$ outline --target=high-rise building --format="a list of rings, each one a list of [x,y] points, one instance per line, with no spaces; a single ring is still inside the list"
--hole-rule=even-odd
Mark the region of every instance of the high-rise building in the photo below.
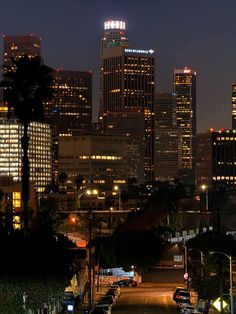
[[[139,110],[127,111],[111,112],[107,112],[107,134],[109,135],[123,137],[125,138],[127,142],[126,146],[127,152],[127,161],[131,168],[130,177],[136,179],[138,184],[144,183],[144,167],[145,145],[145,127],[144,112]]]
[[[107,127],[106,116],[109,112],[134,110],[134,109],[142,111],[144,113],[145,125],[145,159],[144,166],[145,180],[148,181],[154,179],[154,105],[155,83],[155,64],[154,51],[151,49],[147,50],[139,49],[131,49],[120,47],[116,47],[111,49],[104,49],[103,54],[103,114],[105,127],[106,125]]]
[[[25,55],[27,55],[30,57],[40,56],[41,54],[41,41],[39,37],[31,35],[22,35],[16,36],[4,35],[3,38],[3,64],[8,65],[6,64],[11,64],[11,58],[18,59]]]
[[[235,82],[233,83],[232,84],[232,129],[236,129],[236,82]]]
[[[53,97],[51,101],[45,102],[44,107],[45,121],[51,125],[52,135],[53,172],[53,178],[56,179],[58,174],[58,143],[60,136],[70,135],[71,136],[80,134],[91,129],[92,119],[92,71],[65,71],[59,70],[54,72],[54,78],[52,87],[53,91]]]
[[[177,125],[176,108],[176,95],[172,93],[158,93],[156,97],[155,116],[155,179],[162,181],[173,181],[178,175],[178,171],[181,167],[181,135],[180,130]]]
[[[125,34],[126,28],[126,24],[124,21],[112,20],[108,20],[104,22],[104,35],[101,41],[100,56],[101,58],[100,63],[100,99],[99,118],[99,122],[101,126],[102,129],[103,127],[103,55],[104,49],[112,48],[117,47],[128,47],[129,41]]]
[[[12,58],[16,59],[16,60],[24,56],[24,55],[28,55],[29,57],[33,57],[40,56],[41,54],[41,41],[39,37],[31,35],[22,35],[16,36],[4,35],[3,38],[3,65],[11,65],[12,63]],[[3,97],[3,93],[1,89],[0,90],[0,119],[6,119],[8,115],[8,108],[4,102],[2,101]],[[3,69],[3,73],[5,73],[6,69]]]
[[[196,175],[198,185],[204,184],[211,185],[234,187],[236,186],[236,166],[235,162],[236,154],[236,130],[223,130],[217,131],[211,130],[205,133],[197,135],[197,142]]]
[[[182,166],[184,170],[192,170],[194,174],[194,166],[195,162],[194,160],[195,156],[195,151],[194,146],[196,134],[196,72],[189,68],[185,67],[184,69],[174,69],[174,93],[176,94],[177,104],[177,123],[181,131],[182,143]]]
[[[34,185],[37,192],[43,192],[45,188],[52,180],[51,161],[51,133],[49,125],[42,123],[32,122],[29,126],[29,152],[30,174],[30,180]],[[23,135],[23,126],[16,121],[18,120],[0,120],[0,177],[11,177],[15,183],[21,181],[22,165],[22,156],[23,152],[21,146],[21,139]]]
[[[203,132],[205,133],[201,133],[197,134],[196,139],[196,182],[198,186],[202,185],[203,184],[208,186],[212,185],[212,136],[212,132]]]
[[[78,135],[81,131],[91,130],[92,116],[92,71],[65,71],[59,70],[54,72],[54,77],[52,89],[53,89],[53,96],[52,101],[45,103],[45,117],[46,121],[56,125],[59,133],[63,135]]]

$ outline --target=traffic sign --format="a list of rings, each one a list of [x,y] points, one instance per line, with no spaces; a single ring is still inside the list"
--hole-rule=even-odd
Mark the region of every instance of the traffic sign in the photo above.
[[[184,273],[184,279],[187,280],[189,279],[189,275],[186,271],[186,273]]]
[[[222,301],[222,308],[221,310],[221,302],[220,297],[218,298],[213,302],[213,305],[220,313],[222,309],[224,309],[226,307],[227,307],[228,304],[223,300]]]

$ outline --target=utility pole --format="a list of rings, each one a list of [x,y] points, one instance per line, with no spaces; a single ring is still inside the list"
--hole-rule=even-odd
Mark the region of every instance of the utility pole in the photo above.
[[[92,247],[91,243],[92,237],[92,222],[93,216],[92,209],[90,206],[89,211],[89,231],[88,229],[89,233],[88,243],[89,247],[89,286],[88,301],[89,307],[91,310],[92,306]]]

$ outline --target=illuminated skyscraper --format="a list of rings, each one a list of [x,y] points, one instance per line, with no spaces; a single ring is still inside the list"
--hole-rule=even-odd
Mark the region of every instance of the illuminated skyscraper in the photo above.
[[[52,143],[53,147],[53,172],[55,178],[57,175],[58,145],[59,137],[66,135],[72,136],[82,134],[80,133],[91,129],[92,119],[92,75],[91,71],[64,71],[61,70],[54,72],[54,79],[52,88],[53,90],[53,100],[45,103],[45,121],[51,125],[53,141]]]
[[[126,24],[124,21],[112,20],[108,20],[104,22],[104,36],[101,41],[100,56],[101,56],[100,73],[100,101],[99,116],[99,120],[102,124],[103,114],[103,78],[102,80],[103,74],[103,55],[104,49],[118,47],[128,47],[129,41],[125,33],[126,28]]]
[[[65,71],[59,70],[54,72],[54,77],[52,89],[53,89],[53,97],[52,101],[45,103],[45,115],[46,121],[56,125],[59,133],[65,135],[69,134],[78,135],[82,131],[91,129],[92,117],[92,75],[91,71]]]
[[[29,135],[30,139],[29,144],[30,180],[34,185],[37,192],[43,192],[45,188],[52,180],[51,161],[51,134],[49,125],[42,123],[32,122],[29,127]],[[16,121],[18,120],[2,120],[0,123],[0,176],[12,178],[14,182],[18,182],[21,180],[22,166],[22,155],[21,140],[23,133],[23,126]]]
[[[194,143],[196,135],[196,72],[188,68],[182,69],[174,69],[174,92],[177,98],[177,124],[181,130],[182,144],[182,166],[184,170],[194,170],[194,166],[195,162],[194,160],[195,156]]]
[[[236,129],[236,84],[235,81],[232,85],[232,129]]]
[[[39,37],[31,35],[15,36],[4,35],[3,38],[3,64],[7,64],[6,65],[11,63],[11,58],[19,59],[20,58],[25,55],[27,55],[30,57],[40,56],[41,54],[40,49],[41,51],[41,41]]]
[[[111,49],[104,49],[103,54],[103,110],[104,124],[107,125],[106,117],[109,112],[140,110],[144,113],[145,127],[145,159],[144,166],[145,180],[148,181],[154,179],[154,104],[155,82],[155,64],[154,51],[151,49],[147,50],[139,49],[131,49],[120,47],[116,47]]]

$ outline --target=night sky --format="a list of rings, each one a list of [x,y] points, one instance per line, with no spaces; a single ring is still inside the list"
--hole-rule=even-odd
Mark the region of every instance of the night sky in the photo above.
[[[211,127],[216,128],[231,128],[231,83],[236,80],[236,0],[230,0],[92,0],[1,0],[0,19],[0,29],[1,35],[23,35],[31,33],[42,38],[42,55],[46,64],[55,68],[62,67],[66,70],[92,70],[94,74],[94,107],[98,105],[98,89],[100,41],[103,35],[103,22],[107,19],[125,19],[127,28],[126,33],[134,48],[151,48],[155,50],[157,58],[157,91],[172,91],[172,76],[173,68],[178,67],[190,66],[197,71],[197,129],[199,133]],[[0,45],[1,55],[3,47],[2,41]]]

